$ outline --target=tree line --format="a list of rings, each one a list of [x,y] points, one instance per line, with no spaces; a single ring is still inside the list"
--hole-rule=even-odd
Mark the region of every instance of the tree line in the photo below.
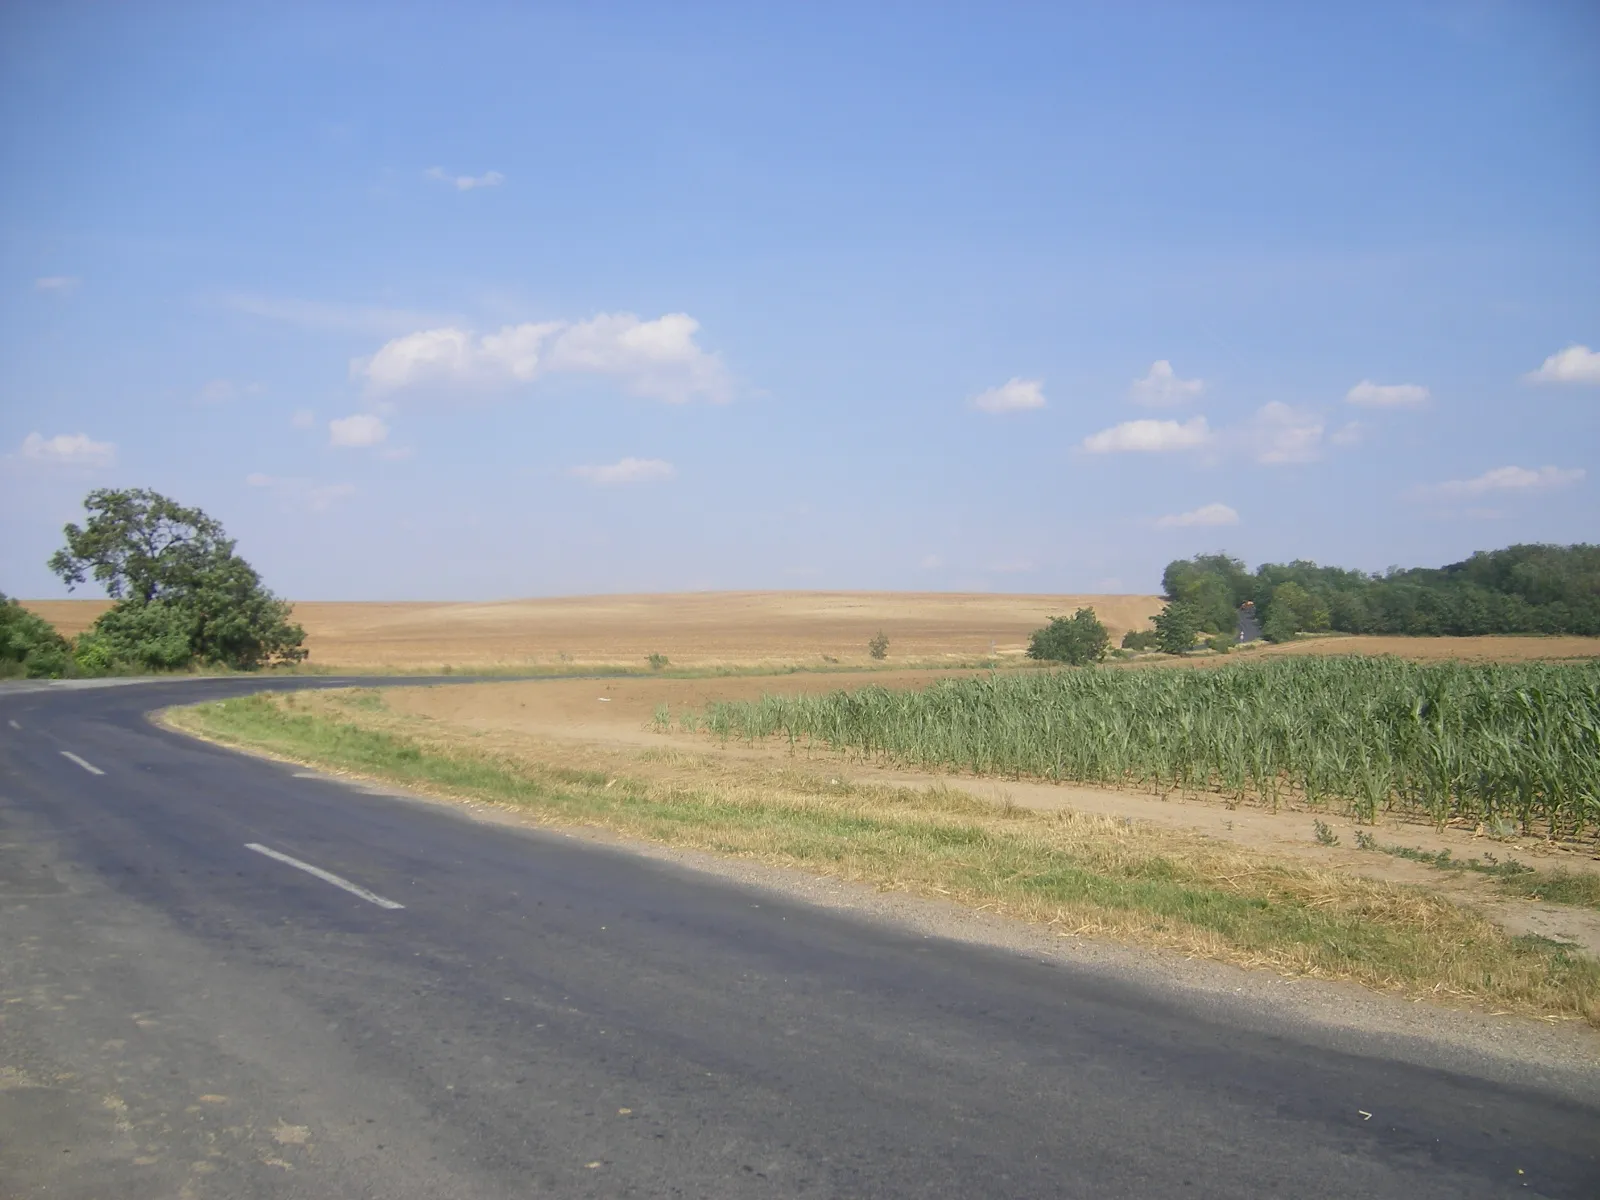
[[[1285,564],[1265,563],[1251,573],[1242,560],[1219,553],[1170,562],[1163,573],[1164,608],[1153,618],[1153,629],[1129,631],[1122,640],[1123,649],[1183,654],[1196,648],[1203,636],[1207,647],[1225,653],[1235,641],[1240,608],[1251,605],[1266,640],[1279,642],[1312,632],[1449,636],[1522,633],[1600,635],[1600,546],[1525,544],[1475,553],[1464,561],[1437,568],[1395,568],[1372,574],[1298,560]],[[1107,632],[1090,608],[1080,608],[1072,618],[1054,617],[1031,637],[1027,654],[1035,659],[1081,666],[1103,660],[1109,648]]]
[[[1229,633],[1236,628],[1238,608],[1251,602],[1267,639],[1282,642],[1302,632],[1460,636],[1519,633],[1600,635],[1600,546],[1524,544],[1476,553],[1463,561],[1436,568],[1392,568],[1382,573],[1366,573],[1298,560],[1285,564],[1265,563],[1251,573],[1241,560],[1220,553],[1171,562],[1163,573],[1163,590],[1169,605],[1184,605],[1198,630]]]

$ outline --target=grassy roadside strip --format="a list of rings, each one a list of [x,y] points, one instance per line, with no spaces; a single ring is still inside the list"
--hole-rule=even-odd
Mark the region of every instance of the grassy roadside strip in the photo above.
[[[853,785],[787,771],[753,779],[715,777],[691,785],[578,769],[473,745],[470,735],[386,711],[381,697],[370,691],[252,696],[167,711],[170,725],[213,740],[436,794],[505,803],[550,824],[596,826],[669,845],[721,853],[984,908],[1074,934],[1104,936],[1290,974],[1356,981],[1379,989],[1545,1016],[1583,1019],[1600,1027],[1600,963],[1540,937],[1513,937],[1479,915],[1425,890],[1292,865],[1201,837],[1106,817],[1002,808],[957,792]]]

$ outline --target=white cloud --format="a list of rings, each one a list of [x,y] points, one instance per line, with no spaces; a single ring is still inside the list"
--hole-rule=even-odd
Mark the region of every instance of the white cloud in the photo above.
[[[79,286],[81,281],[78,277],[66,276],[46,276],[35,279],[34,284],[36,290],[61,295],[69,294]]]
[[[113,443],[94,441],[85,434],[61,434],[47,439],[35,431],[26,436],[21,447],[21,457],[32,461],[55,466],[98,468],[110,466],[115,462],[116,450]]]
[[[1437,484],[1419,485],[1411,491],[1412,498],[1450,500],[1467,499],[1498,492],[1525,493],[1555,489],[1573,484],[1585,478],[1586,472],[1581,468],[1560,468],[1553,466],[1528,468],[1512,465],[1489,470],[1471,479],[1445,481]]]
[[[1225,504],[1217,502],[1205,505],[1192,511],[1162,516],[1155,521],[1156,528],[1175,528],[1229,526],[1239,524],[1239,516],[1236,510]]]
[[[1199,379],[1185,380],[1177,377],[1169,360],[1157,360],[1152,364],[1144,377],[1133,381],[1129,391],[1129,397],[1133,402],[1150,407],[1173,407],[1199,396],[1204,391],[1204,382]]]
[[[249,487],[271,490],[288,508],[319,512],[326,511],[338,502],[356,494],[357,488],[351,483],[316,484],[307,479],[295,477],[277,477],[260,473],[252,473],[245,478]]]
[[[295,410],[290,419],[290,424],[293,429],[300,430],[307,430],[315,427],[316,423],[315,413],[309,409],[304,408]]]
[[[615,377],[633,394],[679,404],[700,397],[717,403],[731,398],[731,384],[720,358],[695,344],[699,323],[687,314],[674,313],[646,322],[631,313],[600,314],[587,321],[526,323],[481,336],[456,326],[414,332],[386,343],[371,358],[352,362],[352,374],[364,378],[373,393],[390,392],[412,387],[443,386],[490,388],[528,383],[547,373],[594,374]]]
[[[386,343],[368,360],[351,364],[355,370],[366,377],[371,391],[382,392],[431,382],[478,383],[475,359],[477,352],[472,333],[458,328],[444,328],[414,332]]]
[[[674,466],[666,460],[625,457],[614,464],[596,466],[579,466],[571,468],[571,474],[597,485],[624,485],[667,481],[675,478],[677,472]]]
[[[1183,423],[1173,420],[1141,419],[1122,423],[1085,438],[1081,448],[1091,453],[1151,452],[1167,452],[1197,449],[1210,444],[1213,436],[1203,415]]]
[[[499,186],[505,179],[504,175],[497,171],[491,170],[479,176],[452,176],[440,167],[431,167],[424,173],[428,178],[453,185],[457,190],[466,191],[482,188]]]
[[[1425,404],[1430,398],[1430,392],[1427,387],[1415,384],[1380,385],[1368,380],[1363,380],[1348,390],[1345,398],[1347,402],[1358,406],[1390,408],[1415,407]]]
[[[1046,407],[1046,400],[1042,391],[1042,380],[1027,380],[1014,377],[1004,384],[988,389],[972,397],[970,403],[975,410],[993,414],[1000,414]]]
[[[1295,409],[1281,402],[1273,401],[1262,407],[1242,430],[1241,439],[1250,454],[1260,463],[1274,465],[1312,462],[1319,458],[1325,427],[1323,421],[1314,414]]]
[[[379,416],[371,414],[357,414],[329,421],[330,445],[337,447],[371,447],[383,442],[388,437],[388,427]]]
[[[1587,346],[1574,344],[1559,352],[1548,357],[1538,370],[1529,373],[1527,379],[1537,382],[1600,384],[1600,352],[1591,351]]]
[[[634,394],[682,404],[697,395],[715,402],[728,400],[732,388],[719,357],[702,350],[693,340],[700,327],[696,320],[684,313],[667,314],[653,321],[642,321],[631,313],[600,314],[589,321],[567,326],[557,334],[549,350],[549,370],[617,375]]]

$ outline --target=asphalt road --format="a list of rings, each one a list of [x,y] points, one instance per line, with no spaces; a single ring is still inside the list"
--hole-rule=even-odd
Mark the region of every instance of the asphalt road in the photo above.
[[[242,689],[223,681],[0,695],[0,1196],[21,1197],[918,1197],[1582,1197],[1600,1196],[1600,1110],[1567,1092],[1262,1031],[1179,997],[1007,952],[949,943],[792,902],[582,840],[477,823],[447,808],[374,795],[189,741],[150,726],[144,714],[161,703]],[[365,897],[274,855],[286,856],[370,893]]]

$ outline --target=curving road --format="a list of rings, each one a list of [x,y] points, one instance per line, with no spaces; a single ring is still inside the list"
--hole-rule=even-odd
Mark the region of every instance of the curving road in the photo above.
[[[1549,1081],[1509,1082],[1489,1069],[1396,1062],[1378,1048],[1263,1031],[1226,1010],[1010,953],[927,939],[578,840],[475,823],[448,808],[373,795],[156,730],[143,715],[158,705],[261,686],[219,681],[0,693],[0,1194],[9,1197],[918,1197],[1464,1197],[1600,1195],[1600,1108]]]

